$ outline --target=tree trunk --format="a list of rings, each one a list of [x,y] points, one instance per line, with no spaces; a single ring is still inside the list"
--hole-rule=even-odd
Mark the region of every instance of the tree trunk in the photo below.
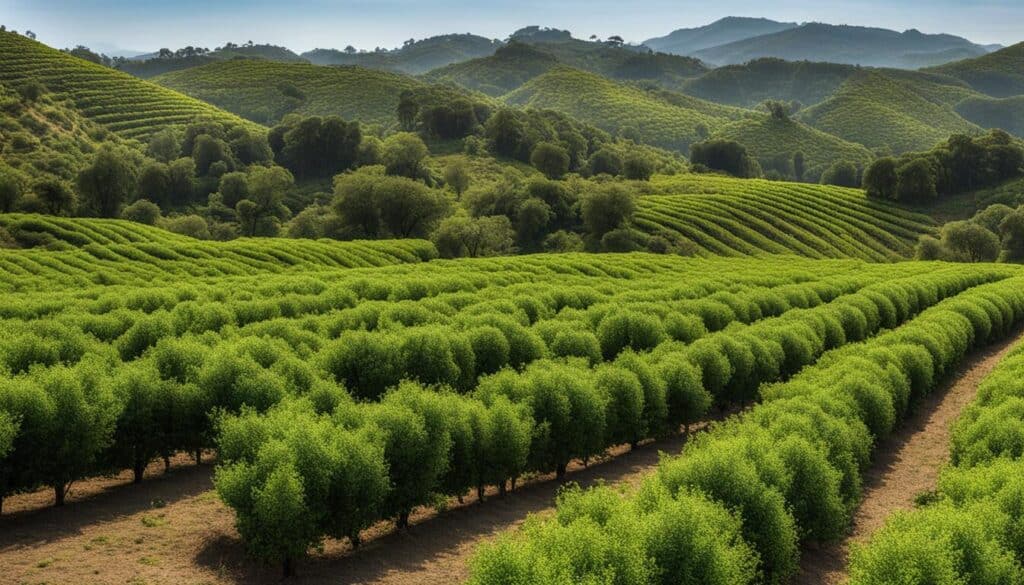
[[[464,499],[462,494],[460,494],[457,496],[457,500],[460,505],[463,504],[464,504]]]
[[[632,450],[636,449],[639,443],[639,440],[635,440],[630,443],[630,450]]]
[[[285,556],[283,563],[283,577],[287,578],[295,575],[294,565],[292,560],[289,556]]]
[[[480,502],[482,502],[485,500],[485,496],[484,487],[483,485],[478,485],[477,488],[477,497]]]
[[[146,465],[144,461],[136,460],[133,467],[133,482],[136,484],[142,483],[145,469]]]
[[[513,476],[510,481],[510,491],[515,491],[517,482],[518,476]]]
[[[350,543],[353,550],[358,549],[361,544],[361,538],[358,532],[349,536]]]
[[[556,479],[562,479],[566,476],[567,468],[567,464],[563,463],[558,463],[556,470]]]
[[[200,465],[202,462],[202,452],[201,448],[197,448],[194,453],[194,457],[195,459],[196,465]]]
[[[410,511],[404,511],[400,513],[396,523],[396,527],[400,530],[403,530],[409,528],[409,521]]]
[[[498,486],[499,492],[499,496],[503,498],[506,494],[507,492],[506,483],[503,479]]]
[[[171,460],[169,455],[163,455],[163,460],[165,468],[165,473],[169,473],[171,465]]]
[[[0,515],[2,515],[3,511],[3,503],[4,497],[2,492],[0,492]]]
[[[64,484],[56,484],[53,486],[55,495],[55,507],[63,507],[65,503],[66,489]]]

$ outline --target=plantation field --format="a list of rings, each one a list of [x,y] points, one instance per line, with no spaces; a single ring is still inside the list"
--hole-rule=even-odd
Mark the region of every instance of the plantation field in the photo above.
[[[238,517],[238,532],[253,552],[272,550],[271,559],[297,558],[326,536],[355,538],[361,530],[390,517],[403,523],[414,508],[537,473],[562,472],[570,461],[595,457],[611,447],[669,434],[706,418],[711,407],[730,408],[759,400],[761,385],[790,378],[835,348],[890,347],[908,340],[902,330],[933,323],[978,296],[1014,300],[1020,284],[1015,267],[916,263],[874,264],[794,258],[687,259],[674,256],[553,254],[505,258],[446,261],[272,274],[277,269],[255,263],[229,277],[187,273],[171,260],[150,259],[151,266],[173,278],[145,282],[141,270],[127,284],[100,286],[69,277],[58,291],[35,275],[4,271],[6,298],[0,330],[0,368],[9,373],[0,392],[0,433],[13,437],[0,469],[0,482],[6,495],[47,485],[59,493],[72,481],[116,469],[142,469],[153,459],[215,446],[219,451],[218,493]],[[104,247],[162,245],[179,253],[205,246],[143,227],[129,234],[119,222],[91,222],[92,239]],[[304,493],[287,518],[307,528],[286,545],[272,537],[280,531],[251,496],[259,491],[283,498],[295,486]],[[72,251],[35,250],[0,251],[2,259],[32,254],[41,264]],[[884,432],[893,421],[883,413],[871,432]],[[79,421],[74,427],[48,427],[50,418]],[[237,414],[212,427],[211,411]],[[844,497],[852,497],[853,477],[845,467]],[[293,251],[326,244],[289,242]],[[929,378],[914,378],[914,391],[923,391]],[[827,374],[803,373],[800,380],[823,380]],[[340,253],[362,244],[333,244]],[[700,515],[713,507],[694,503]]]
[[[601,129],[659,147],[686,152],[690,144],[699,140],[698,125],[713,132],[728,121],[746,116],[743,110],[684,96],[679,97],[683,103],[671,103],[639,89],[620,84],[598,75],[563,66],[557,66],[538,76],[503,97],[507,103],[518,106],[554,110],[562,112]]]
[[[285,273],[297,274],[340,268],[371,267],[428,260],[438,256],[432,243],[419,240],[349,242],[271,239],[240,239],[227,242],[205,242],[156,228],[121,220],[73,219],[37,215],[1,214],[0,227],[25,249],[0,249],[0,291],[45,290],[54,287],[78,287],[92,285],[134,285],[193,278]]]
[[[862,191],[837,187],[755,180],[743,180],[705,175],[681,175],[672,177],[654,177],[650,189],[653,194],[640,197],[634,224],[636,228],[651,234],[666,233],[673,239],[681,238],[695,245],[697,254],[721,256],[779,254],[792,254],[814,258],[858,258],[877,261],[891,260],[910,256],[918,237],[934,230],[932,219],[865,197]]]
[[[104,66],[79,59],[22,36],[10,33],[0,33],[0,82],[13,89],[31,81],[39,81],[58,99],[71,101],[83,116],[123,137],[144,140],[157,131],[167,126],[187,124],[200,117],[217,120],[232,126],[246,122],[241,119],[208,104]]]

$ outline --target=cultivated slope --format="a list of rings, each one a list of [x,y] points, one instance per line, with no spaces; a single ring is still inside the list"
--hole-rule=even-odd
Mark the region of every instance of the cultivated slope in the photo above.
[[[505,96],[505,101],[514,105],[559,111],[607,131],[620,134],[654,146],[686,152],[691,144],[700,139],[699,127],[712,131],[747,114],[741,110],[679,95],[675,104],[639,89],[620,84],[598,75],[559,65]]]
[[[981,129],[960,116],[952,107],[955,103],[974,94],[969,90],[953,86],[903,81],[875,72],[862,72],[849,79],[829,100],[798,113],[799,119],[823,131],[872,148],[890,148],[896,153],[917,150],[926,150],[955,133],[968,133]]]
[[[939,73],[956,77],[966,82],[979,91],[997,97],[1005,97],[1024,94],[1024,42],[989,54],[936,67],[929,70]]]
[[[639,200],[635,221],[636,228],[651,234],[666,233],[673,239],[690,240],[702,256],[730,256],[780,254],[793,254],[815,258],[859,258],[878,261],[910,256],[918,237],[934,230],[932,219],[866,198],[862,191],[828,186],[757,180],[744,180],[705,175],[680,175],[672,177],[658,177],[652,182],[653,192],[663,194],[644,196]]]
[[[245,123],[241,119],[211,105],[118,71],[71,56],[27,38],[11,33],[0,33],[0,82],[13,89],[30,81],[39,81],[59,100],[67,99],[88,119],[104,126],[122,137],[145,139],[151,134],[169,125],[186,124],[200,117],[216,119],[231,125]]]

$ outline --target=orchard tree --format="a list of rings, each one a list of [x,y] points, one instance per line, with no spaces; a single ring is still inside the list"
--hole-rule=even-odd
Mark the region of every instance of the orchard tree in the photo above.
[[[633,195],[630,191],[619,185],[611,184],[597,189],[583,196],[580,209],[583,222],[590,235],[599,240],[608,232],[623,227],[632,219],[636,207]]]
[[[869,197],[893,200],[897,199],[897,187],[899,179],[896,160],[890,157],[884,157],[878,159],[868,166],[863,176],[863,186]]]
[[[903,202],[927,202],[937,198],[936,180],[933,168],[925,159],[918,158],[904,164],[897,169],[897,180],[895,192],[897,200]]]
[[[998,236],[979,224],[967,221],[948,222],[941,230],[941,240],[944,248],[956,259],[969,262],[992,262],[996,260],[1000,252],[1000,244]]]
[[[137,196],[155,202],[160,205],[167,206],[171,203],[171,177],[168,165],[158,162],[150,162],[143,167],[138,180]]]
[[[144,199],[140,199],[125,207],[122,213],[122,217],[127,220],[147,225],[157,225],[162,215],[160,207],[151,201]]]
[[[825,185],[832,185],[846,187],[857,187],[861,184],[858,180],[858,172],[856,166],[852,163],[848,161],[837,161],[830,166],[822,175],[820,182]]]
[[[1018,208],[1005,216],[999,224],[999,233],[1002,239],[1002,247],[1003,251],[1000,260],[1007,262],[1019,262],[1024,261],[1024,209]]]
[[[109,218],[117,217],[123,204],[135,193],[137,182],[136,176],[137,170],[125,152],[105,144],[98,150],[90,165],[79,172],[77,179],[78,192],[83,202],[100,217]]]
[[[429,188],[417,181],[401,177],[390,177],[374,188],[380,211],[380,217],[383,224],[392,235],[403,238],[420,237],[427,235],[437,222],[449,213],[450,204],[442,191]]]
[[[443,220],[432,234],[431,238],[443,258],[494,256],[511,253],[513,249],[514,233],[509,219],[503,215],[474,218],[461,214],[452,216]]]

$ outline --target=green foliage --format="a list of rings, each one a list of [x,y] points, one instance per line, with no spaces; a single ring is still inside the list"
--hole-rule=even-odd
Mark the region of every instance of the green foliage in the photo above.
[[[844,187],[855,188],[860,186],[861,182],[858,178],[858,171],[855,165],[848,161],[838,161],[825,170],[821,177],[821,184],[834,185]]]
[[[761,170],[759,165],[748,153],[745,146],[735,141],[729,140],[711,140],[697,143],[691,146],[690,159],[693,164],[700,165],[710,169],[722,171],[740,178],[757,178],[761,176]]]

